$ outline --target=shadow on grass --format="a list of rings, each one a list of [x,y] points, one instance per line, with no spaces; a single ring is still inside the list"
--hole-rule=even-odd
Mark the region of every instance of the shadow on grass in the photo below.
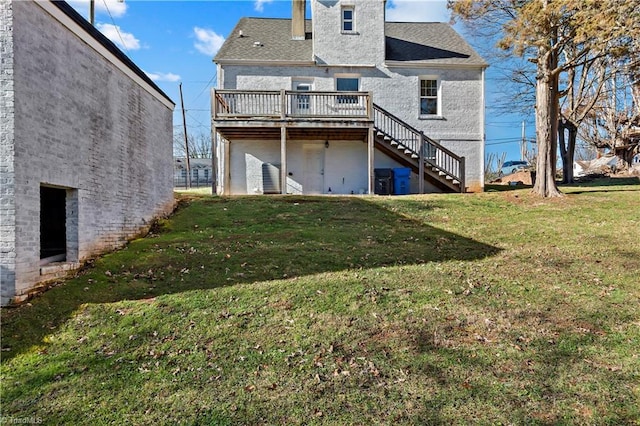
[[[592,179],[588,179],[565,185],[560,185],[561,189],[569,189],[569,191],[563,191],[570,195],[577,195],[587,193],[618,191],[640,191],[640,177],[601,177],[603,178]],[[638,186],[638,188],[624,189],[620,189],[624,186]],[[580,190],[580,188],[585,188],[584,190]],[[578,188],[578,190],[574,190],[574,188]],[[597,189],[590,189],[592,188],[599,188]]]
[[[602,176],[594,177],[588,177],[583,178],[577,178],[575,182],[571,185],[588,187],[595,186],[602,187],[617,186],[636,185],[640,185],[640,177],[635,176],[617,177]]]
[[[534,187],[531,185],[526,185],[522,184],[514,185],[506,185],[490,184],[486,184],[484,191],[487,192],[505,192],[526,189],[531,189]]]
[[[62,325],[81,305],[145,299],[199,289],[212,289],[225,286],[291,278],[335,271],[458,260],[469,261],[495,255],[500,249],[432,226],[424,221],[393,212],[393,204],[373,202],[365,198],[349,197],[296,197],[292,196],[217,198],[191,196],[183,199],[183,206],[153,234],[146,238],[132,242],[124,249],[101,257],[76,277],[62,283],[18,308],[2,309],[2,363],[34,346],[42,346],[44,337]],[[420,215],[437,206],[436,201],[424,201]]]
[[[423,375],[425,380],[436,380],[439,390],[423,401],[426,410],[416,415],[416,424],[451,424],[451,412],[442,413],[441,408],[450,408],[451,398],[482,406],[510,407],[509,420],[517,424],[553,424],[583,421],[599,409],[606,417],[602,424],[633,424],[638,415],[637,402],[628,384],[634,382],[635,376],[621,367],[593,359],[593,354],[608,346],[609,334],[598,324],[602,323],[602,311],[573,306],[570,310],[575,314],[566,318],[562,308],[555,312],[550,307],[548,312],[528,312],[513,322],[505,336],[495,336],[495,340],[485,339],[481,336],[470,336],[464,326],[442,327],[437,340],[432,325],[408,326],[406,332],[413,344],[411,348],[418,360],[413,367],[415,372]],[[564,407],[583,406],[589,407],[582,412],[568,413]],[[496,352],[501,352],[508,343],[517,350],[495,357]],[[516,338],[509,343],[508,337],[519,334],[532,335],[532,339]],[[549,329],[539,329],[536,337],[532,332],[541,322]],[[491,380],[484,376],[491,371]]]
[[[636,191],[640,190],[640,181],[640,177],[599,177],[595,178],[586,178],[582,180],[578,179],[573,183],[569,184],[562,184],[559,180],[557,184],[560,190],[569,195],[576,195],[591,192],[609,192],[610,190],[621,191]],[[513,185],[491,184],[486,184],[484,188],[485,192],[506,192],[527,189],[533,189],[533,185],[527,185],[521,184]],[[624,186],[639,186],[637,189],[623,189],[617,188]],[[603,187],[612,189],[599,189]],[[586,188],[582,191],[578,188]],[[599,188],[592,190],[588,188]]]

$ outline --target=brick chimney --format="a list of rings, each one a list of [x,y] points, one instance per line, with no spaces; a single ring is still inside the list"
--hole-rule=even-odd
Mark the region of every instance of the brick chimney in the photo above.
[[[292,0],[292,19],[291,23],[292,27],[292,40],[305,40],[305,20],[306,4],[306,0]]]

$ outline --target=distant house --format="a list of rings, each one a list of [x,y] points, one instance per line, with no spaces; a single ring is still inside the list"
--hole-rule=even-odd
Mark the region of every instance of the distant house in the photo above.
[[[212,158],[191,158],[189,162],[190,168],[191,187],[203,187],[212,185],[213,177]],[[174,187],[187,187],[187,163],[186,158],[182,157],[183,158],[174,158]]]
[[[575,177],[582,177],[593,174],[600,174],[614,172],[618,169],[619,162],[619,158],[612,154],[608,154],[601,157],[587,161],[575,161],[573,165],[573,172]]]
[[[169,213],[173,207],[172,156],[172,114],[175,104],[155,84],[112,43],[90,25],[65,2],[3,0],[0,4],[0,127],[0,269],[2,305],[24,299],[38,284],[77,268],[84,260],[104,251],[120,247],[130,238],[146,231],[155,217]]]
[[[242,18],[228,37],[214,60],[218,68],[218,88],[212,92],[213,125],[216,138],[217,192],[221,194],[262,194],[266,193],[341,194],[377,192],[379,180],[390,177],[387,170],[410,170],[410,192],[451,192],[482,191],[484,184],[484,74],[487,63],[446,23],[403,23],[385,22],[385,0],[311,0],[312,20],[305,19],[306,1],[292,0],[292,19]]]

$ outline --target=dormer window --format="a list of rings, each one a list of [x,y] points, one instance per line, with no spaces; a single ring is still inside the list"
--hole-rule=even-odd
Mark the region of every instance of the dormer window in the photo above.
[[[342,7],[342,27],[341,29],[343,33],[353,33],[355,30],[355,10],[354,6]]]

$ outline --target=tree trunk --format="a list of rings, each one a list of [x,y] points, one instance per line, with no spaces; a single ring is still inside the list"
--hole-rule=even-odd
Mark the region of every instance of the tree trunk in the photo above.
[[[563,175],[567,178],[566,183],[573,183],[574,181],[573,166],[575,158],[575,152],[577,136],[578,131],[577,126],[573,123],[569,122],[568,132],[569,130],[568,138],[567,157],[565,162],[563,165],[563,170],[567,168],[566,174]]]
[[[577,126],[572,121],[562,117],[559,121],[558,135],[563,171],[563,180],[562,182],[566,184],[574,182],[573,165],[575,157],[575,151],[577,135]],[[566,130],[568,134],[564,134]]]
[[[557,148],[558,110],[557,79],[551,71],[555,68],[554,51],[541,49],[538,58],[538,73],[536,83],[536,131],[538,150],[536,169],[536,181],[532,192],[544,197],[559,197],[563,194],[558,190],[555,179],[556,172]]]
[[[617,148],[614,153],[618,157],[618,161],[616,171],[620,171],[629,170],[632,165],[633,159],[637,151],[632,147],[626,147],[624,148]]]
[[[558,121],[558,141],[560,152],[560,157],[562,161],[563,175],[563,183],[567,183],[566,178],[567,178],[566,169],[567,158],[566,133],[566,118],[560,117]]]

